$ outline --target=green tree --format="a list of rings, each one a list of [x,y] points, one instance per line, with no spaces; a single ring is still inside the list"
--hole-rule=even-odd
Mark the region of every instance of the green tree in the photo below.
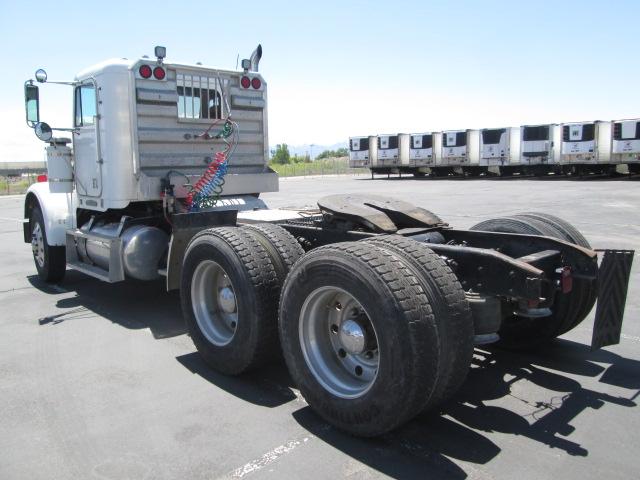
[[[272,162],[276,164],[286,164],[290,163],[291,159],[287,144],[278,144],[272,157]]]
[[[348,156],[348,149],[346,148],[340,148],[336,150],[326,150],[320,153],[316,158],[317,159],[335,158]]]

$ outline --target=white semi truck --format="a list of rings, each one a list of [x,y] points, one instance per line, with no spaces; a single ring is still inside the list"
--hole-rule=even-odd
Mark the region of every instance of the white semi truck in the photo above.
[[[565,222],[550,215],[530,213],[481,222],[470,230],[453,229],[433,213],[404,202],[371,195],[335,195],[318,200],[318,211],[268,210],[258,194],[278,189],[277,175],[268,168],[267,85],[258,71],[261,46],[235,71],[165,61],[165,49],[157,46],[154,59],[110,60],[88,68],[67,84],[73,92],[74,118],[71,128],[52,128],[39,119],[39,85],[48,82],[43,69],[25,83],[26,120],[47,145],[48,181],[30,186],[24,202],[24,239],[32,248],[35,265],[42,282],[61,282],[68,267],[107,282],[166,278],[167,290],[179,289],[185,322],[195,346],[212,369],[235,376],[283,355],[292,377],[310,406],[329,422],[355,435],[376,436],[447,400],[465,380],[474,345],[494,342],[523,349],[550,340],[578,325],[598,302],[592,345],[598,347],[618,342],[633,252],[606,250],[599,265],[598,255],[579,232]]]

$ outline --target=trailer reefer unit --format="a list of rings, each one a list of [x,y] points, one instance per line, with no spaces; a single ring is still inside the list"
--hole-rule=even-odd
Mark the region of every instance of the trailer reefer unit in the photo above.
[[[562,124],[562,134],[561,163],[570,167],[577,167],[577,171],[598,171],[602,168],[602,164],[606,164],[610,161],[611,145],[611,122],[599,121],[588,122],[570,123]]]
[[[417,172],[419,168],[435,166],[435,137],[440,135],[438,133],[419,133],[410,135],[410,149],[409,154],[410,162],[410,166],[416,169]]]
[[[383,173],[407,171],[410,165],[409,158],[409,141],[410,139],[408,134],[393,134],[389,135],[377,135],[377,153],[372,164],[372,173]]]
[[[483,129],[480,132],[480,157],[479,164],[482,166],[514,167],[519,166],[520,139],[520,129],[511,127],[513,128]]]
[[[525,125],[520,127],[521,133],[521,164],[525,166],[548,165],[556,165],[560,163],[560,151],[562,143],[562,130],[559,124],[544,124],[542,125]]]
[[[363,137],[349,137],[349,166],[352,168],[368,167],[370,164],[371,155],[370,154],[370,138],[368,135]]]
[[[612,162],[618,164],[625,163],[628,165],[630,172],[636,173],[640,173],[640,119],[633,119],[631,120],[619,120],[613,122],[612,152],[611,157]]]
[[[166,290],[178,290],[187,332],[205,363],[222,374],[238,375],[283,357],[292,378],[309,405],[328,422],[354,435],[380,435],[447,401],[462,385],[472,360],[474,345],[499,342],[510,348],[531,348],[567,332],[582,322],[598,300],[592,344],[594,348],[618,342],[633,251],[607,250],[599,266],[596,253],[577,230],[554,216],[530,213],[483,221],[469,230],[455,229],[429,210],[398,200],[374,195],[336,194],[317,200],[317,210],[269,210],[257,194],[277,188],[277,176],[267,168],[266,86],[258,70],[260,47],[235,71],[165,62],[165,48],[156,47],[156,60],[109,61],[87,70],[69,85],[75,94],[74,127],[61,130],[73,135],[73,147],[39,119],[39,86],[31,79],[24,84],[27,122],[48,146],[49,181],[30,185],[24,201],[24,241],[31,245],[36,271],[43,282],[62,282],[67,266],[106,282],[166,278]],[[381,145],[399,169],[409,155],[409,136],[381,136]],[[36,81],[46,83],[45,71],[37,71]]]
[[[479,130],[453,130],[442,132],[442,144],[440,153],[436,163],[437,170],[444,173],[456,172],[454,173],[473,172],[479,170]]]

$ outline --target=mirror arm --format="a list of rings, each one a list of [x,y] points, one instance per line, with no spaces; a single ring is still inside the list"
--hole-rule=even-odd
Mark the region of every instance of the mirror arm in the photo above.
[[[76,127],[72,128],[52,128],[54,127],[50,128],[54,131],[62,131],[76,133],[80,130]]]
[[[70,82],[60,81],[51,81],[47,80],[46,83],[49,84],[67,85],[71,86],[75,86],[80,84],[82,82],[74,81]]]

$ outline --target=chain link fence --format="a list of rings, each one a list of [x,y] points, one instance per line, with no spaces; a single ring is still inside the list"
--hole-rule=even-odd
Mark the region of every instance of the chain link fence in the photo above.
[[[274,164],[269,165],[282,177],[319,176],[326,175],[369,175],[369,170],[365,168],[353,168],[349,167],[349,162],[347,157],[337,158],[318,160],[306,163]]]
[[[269,165],[282,177],[298,177],[311,176],[334,175],[370,175],[369,169],[363,168],[350,168],[348,158],[343,158],[338,158],[319,160],[307,163],[275,164]],[[21,176],[0,176],[0,195],[7,195],[24,194],[30,185],[37,181],[38,174],[25,174]]]
[[[30,185],[36,182],[38,175],[36,174],[27,174],[29,175],[15,176],[0,176],[0,195],[9,195],[24,194]]]

